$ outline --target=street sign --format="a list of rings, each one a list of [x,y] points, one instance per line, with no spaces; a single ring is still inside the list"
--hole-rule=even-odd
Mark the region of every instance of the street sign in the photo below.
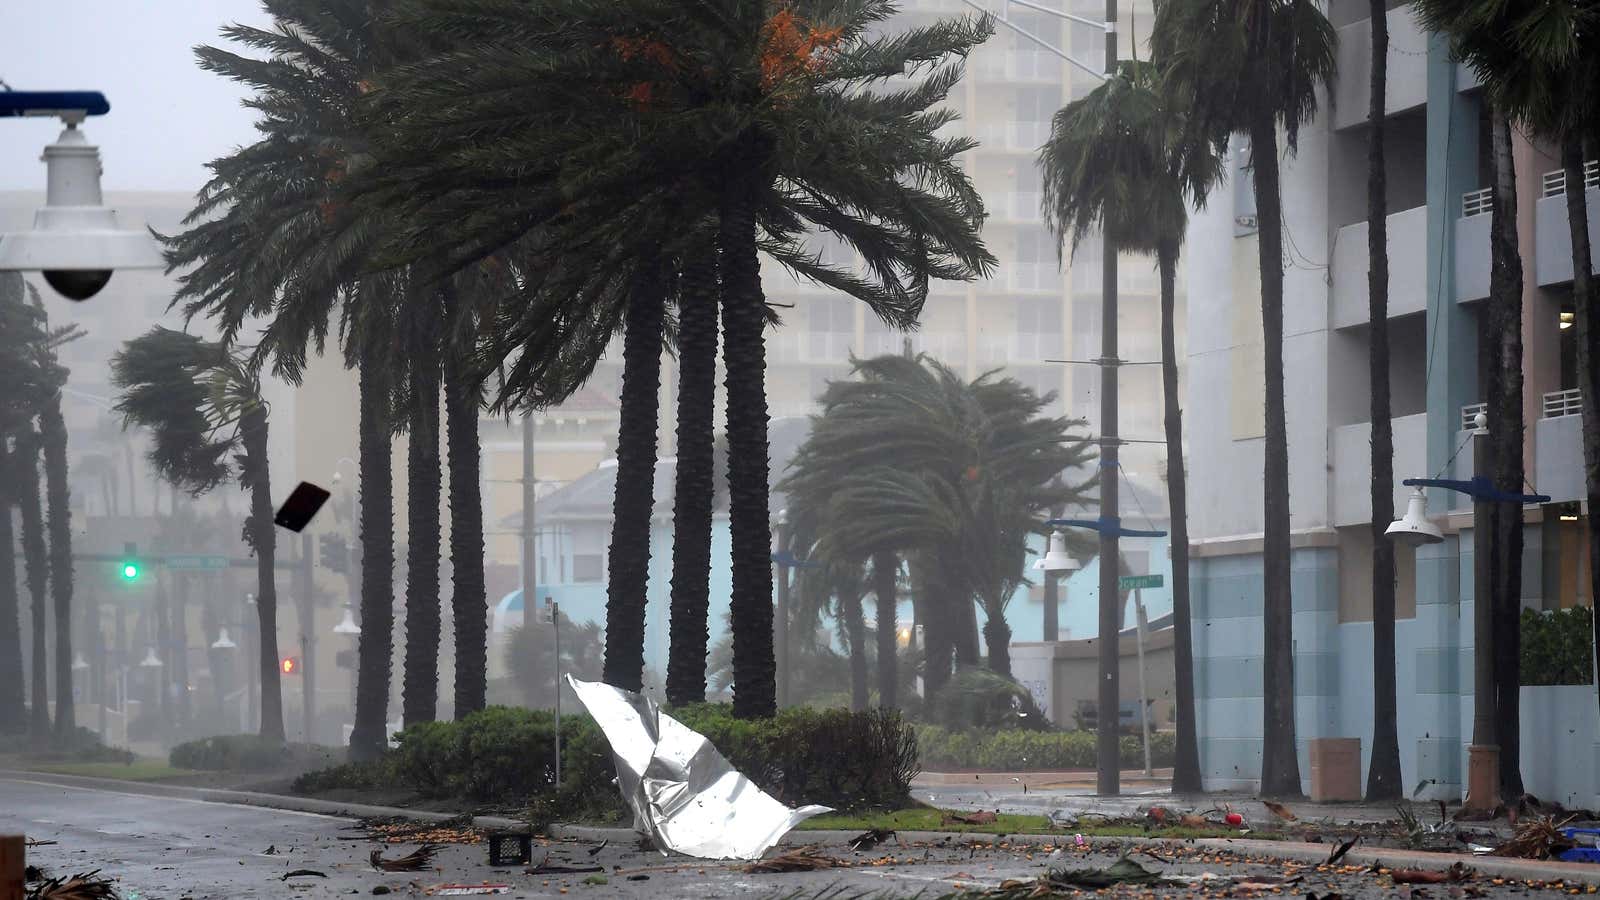
[[[1119,578],[1119,590],[1126,591],[1155,588],[1161,588],[1164,584],[1163,576],[1159,574],[1145,575],[1123,576]]]
[[[228,557],[220,555],[185,555],[181,556],[168,556],[161,562],[165,567],[172,570],[199,570],[203,571],[218,570],[226,570],[229,566]]]

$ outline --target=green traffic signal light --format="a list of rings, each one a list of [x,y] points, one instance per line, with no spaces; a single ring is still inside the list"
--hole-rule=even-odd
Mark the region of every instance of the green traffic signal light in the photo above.
[[[130,561],[123,564],[121,570],[122,578],[126,581],[134,581],[138,579],[141,571],[139,565],[135,562]]]

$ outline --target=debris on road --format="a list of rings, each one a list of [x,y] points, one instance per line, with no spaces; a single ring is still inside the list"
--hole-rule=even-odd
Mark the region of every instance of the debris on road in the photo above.
[[[25,846],[30,848],[46,846],[57,845],[59,841],[53,840],[44,840],[29,838],[24,838]]]
[[[464,815],[441,821],[421,823],[402,819],[386,818],[371,818],[362,820],[354,829],[365,833],[353,837],[341,838],[348,840],[368,840],[386,843],[417,843],[438,845],[449,844],[475,844],[485,839],[487,832],[483,829],[473,825],[470,816]]]
[[[745,868],[745,872],[764,874],[815,871],[824,869],[848,867],[849,863],[828,855],[816,847],[802,847],[750,864]]]
[[[403,871],[416,871],[428,868],[437,852],[439,847],[425,844],[408,855],[392,859],[385,858],[381,850],[374,849],[369,856],[370,863],[377,870],[394,872]]]
[[[1400,869],[1388,870],[1388,875],[1395,884],[1440,884],[1461,882],[1473,878],[1473,871],[1458,861],[1445,871],[1414,869]]]
[[[116,900],[117,896],[111,879],[98,878],[99,869],[86,873],[74,874],[70,876],[44,879],[26,895],[27,900]]]
[[[998,811],[993,812],[987,811],[979,811],[969,814],[950,812],[945,813],[941,820],[941,824],[989,825],[997,822]]]
[[[815,804],[793,809],[763,791],[741,773],[705,737],[662,711],[652,699],[600,682],[580,681],[569,675],[565,679],[604,734],[612,750],[622,796],[639,823],[662,849],[702,858],[758,859],[801,821],[832,809]]]
[[[1271,800],[1263,799],[1261,802],[1273,815],[1284,821],[1297,821],[1298,817],[1290,808],[1283,804]]]
[[[1144,867],[1124,855],[1114,863],[1104,868],[1095,868],[1053,871],[1043,878],[1051,883],[1081,888],[1099,889],[1121,884],[1160,884],[1164,879],[1160,873]]]
[[[550,854],[547,853],[544,859],[538,864],[524,870],[525,874],[543,875],[556,874],[582,874],[604,872],[604,866],[593,864],[580,865],[550,864]]]
[[[853,838],[848,843],[852,851],[859,851],[872,850],[885,840],[896,835],[895,831],[891,829],[872,828]]]
[[[1340,862],[1348,853],[1360,840],[1360,836],[1357,835],[1342,842],[1335,848],[1326,861],[1325,865],[1334,865]]]
[[[328,876],[324,872],[308,869],[298,869],[287,872],[280,876],[280,880],[287,881],[292,878],[299,877],[317,877],[326,879]]]
[[[448,883],[423,888],[423,893],[430,896],[443,895],[484,895],[509,893],[511,889],[510,884],[485,882],[478,884],[454,884]]]
[[[1558,822],[1552,816],[1520,821],[1516,826],[1512,837],[1490,853],[1495,856],[1539,860],[1552,859],[1577,845],[1562,830],[1571,822],[1571,818]]]

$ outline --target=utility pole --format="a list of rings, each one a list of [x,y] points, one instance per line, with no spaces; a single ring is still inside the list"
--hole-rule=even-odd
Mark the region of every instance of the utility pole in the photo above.
[[[1473,722],[1469,755],[1468,790],[1465,806],[1471,809],[1492,810],[1500,805],[1499,749],[1496,723],[1498,707],[1494,674],[1494,603],[1491,573],[1492,519],[1496,504],[1481,496],[1475,498],[1473,515],[1474,595],[1474,677]],[[1485,428],[1477,428],[1471,436],[1475,478],[1486,478],[1490,476],[1489,435]]]
[[[523,416],[522,427],[522,478],[523,510],[522,533],[522,594],[525,624],[531,624],[536,594],[536,571],[535,495],[534,422],[531,414]]]
[[[316,664],[315,660],[316,640],[312,535],[308,532],[301,532],[300,565],[296,574],[299,582],[297,589],[301,604],[300,617],[301,672],[303,688],[303,728],[304,740],[308,745],[317,743],[315,735],[315,720]]]
[[[559,605],[547,596],[545,602],[553,629],[554,645],[555,689],[554,723],[555,727],[554,736],[555,757],[554,762],[554,781],[556,789],[560,790],[562,777],[561,762],[562,749],[561,730],[561,696],[562,680],[560,646]]]
[[[1153,775],[1151,753],[1149,715],[1149,699],[1146,684],[1146,666],[1145,647],[1147,636],[1148,620],[1140,589],[1135,589],[1133,593],[1136,613],[1136,645],[1138,666],[1139,694],[1139,707],[1143,746],[1144,774],[1148,777]]]
[[[776,671],[776,699],[780,710],[787,704],[789,692],[789,581],[787,561],[788,525],[786,510],[780,510],[773,530],[777,607],[775,619]]]
[[[1118,638],[1122,621],[1118,579],[1119,543],[1117,529],[1108,527],[1100,530],[1098,632],[1100,677],[1097,704],[1097,795],[1114,796],[1119,795],[1119,727]],[[1121,362],[1118,356],[1117,248],[1108,229],[1102,227],[1102,319],[1100,460],[1100,521],[1112,522],[1119,516],[1118,493],[1118,368]],[[1117,64],[1117,0],[1105,0],[1105,77],[1113,77]]]

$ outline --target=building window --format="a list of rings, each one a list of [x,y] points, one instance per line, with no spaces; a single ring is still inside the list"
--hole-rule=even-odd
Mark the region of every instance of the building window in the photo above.
[[[601,554],[574,554],[573,559],[573,582],[578,583],[594,583],[602,581],[604,576],[603,558]]]

